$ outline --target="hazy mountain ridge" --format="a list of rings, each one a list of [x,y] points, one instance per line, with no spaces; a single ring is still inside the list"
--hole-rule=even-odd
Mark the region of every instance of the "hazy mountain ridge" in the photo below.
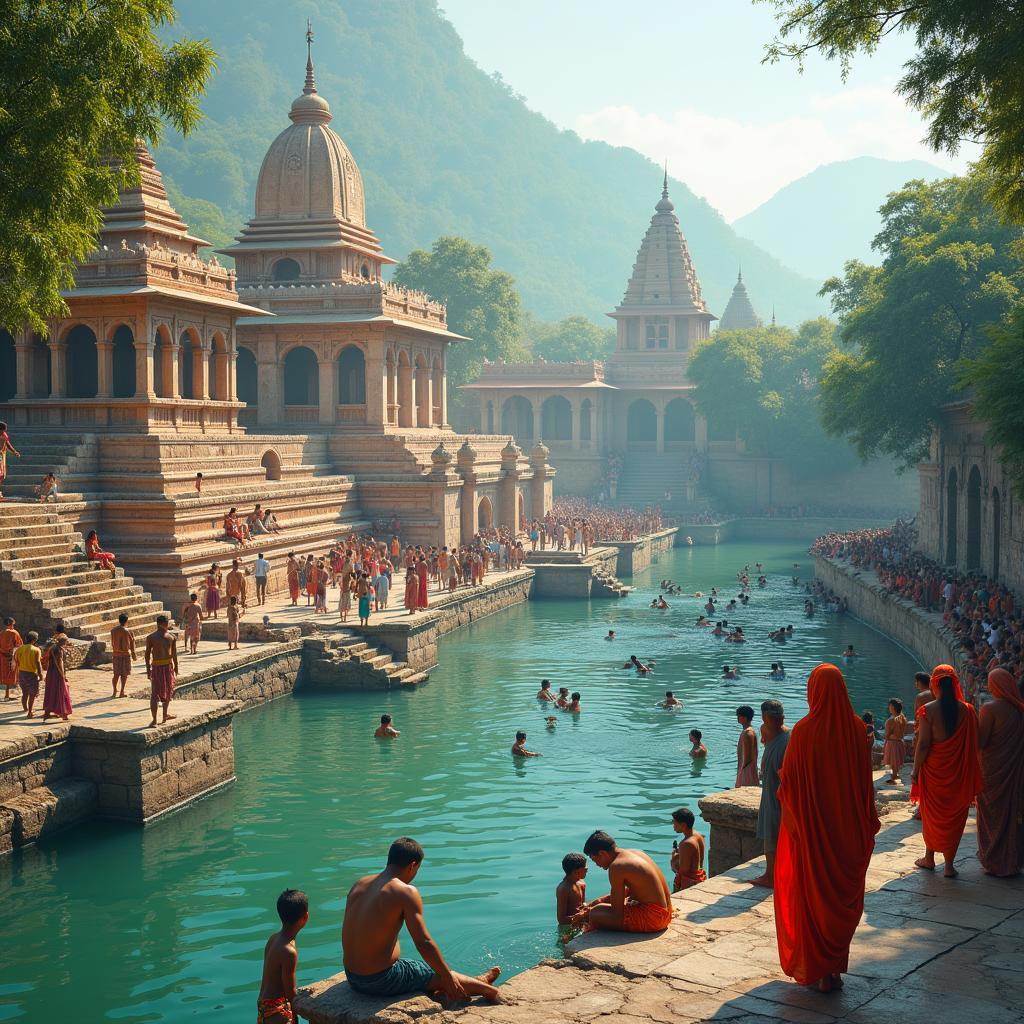
[[[899,190],[907,181],[918,178],[930,180],[949,176],[950,172],[920,160],[894,161],[871,157],[861,157],[820,166],[809,174],[788,184],[755,210],[735,220],[731,225],[738,234],[766,248],[784,263],[798,272],[821,281],[832,275],[841,273],[844,261],[855,258],[868,262],[878,262],[870,244],[882,224],[877,212],[889,193]]]
[[[465,54],[459,37],[431,0],[379,0],[369,5],[345,0],[312,0],[308,7],[316,35],[314,55],[318,88],[331,104],[335,128],[353,152],[366,182],[368,221],[391,255],[401,259],[411,248],[428,246],[439,234],[459,234],[493,249],[496,265],[514,274],[528,309],[548,319],[581,313],[597,320],[620,301],[638,247],[660,193],[660,171],[634,150],[584,141],[527,109],[507,86],[483,72]],[[208,38],[218,52],[218,69],[203,104],[207,119],[190,139],[169,138],[157,153],[158,165],[185,196],[211,201],[223,210],[224,222],[184,200],[182,213],[197,219],[196,230],[234,232],[251,214],[255,181],[266,147],[287,122],[288,105],[301,89],[305,65],[304,18],[269,0],[222,0],[218,4],[181,0],[175,33]],[[722,313],[740,262],[759,313],[776,304],[781,319],[793,322],[822,310],[813,284],[749,241],[738,239],[718,213],[674,180],[671,192],[711,311]]]

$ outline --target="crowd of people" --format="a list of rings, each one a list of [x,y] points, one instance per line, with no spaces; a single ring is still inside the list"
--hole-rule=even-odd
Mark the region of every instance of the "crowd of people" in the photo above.
[[[593,540],[631,541],[643,535],[657,532],[665,528],[661,508],[657,506],[649,506],[640,511],[628,508],[616,508],[592,502],[584,498],[563,496],[556,499],[543,524],[550,539],[561,525],[572,538],[578,529],[589,527]]]
[[[896,598],[912,602],[921,609],[942,616],[943,624],[954,636],[962,654],[965,692],[972,703],[977,704],[986,696],[989,673],[1000,667],[1020,681],[1024,669],[1024,621],[1017,595],[1004,584],[978,572],[961,572],[939,564],[915,549],[918,534],[913,523],[897,520],[893,527],[827,534],[817,540],[812,548],[812,553],[847,562],[852,568],[874,572],[882,586]]]

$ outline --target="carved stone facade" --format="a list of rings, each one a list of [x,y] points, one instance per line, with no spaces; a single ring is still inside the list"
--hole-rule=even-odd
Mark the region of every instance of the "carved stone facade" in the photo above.
[[[919,549],[934,559],[962,570],[979,569],[1015,588],[1024,587],[1024,505],[1016,495],[1000,461],[999,450],[985,443],[984,426],[972,417],[969,401],[951,403],[943,409],[941,427],[933,434],[929,461],[919,465],[921,490],[919,524]]]

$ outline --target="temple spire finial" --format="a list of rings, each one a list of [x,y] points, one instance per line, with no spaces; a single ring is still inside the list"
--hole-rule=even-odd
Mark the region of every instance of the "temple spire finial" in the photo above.
[[[742,266],[740,262],[738,265],[738,275],[737,284],[742,283]]]
[[[314,36],[310,20],[307,18],[306,42],[307,40],[307,59],[305,83],[303,90],[303,94],[311,94],[316,93],[313,65],[311,53],[311,49]]]
[[[666,157],[664,168],[663,187],[662,198],[668,198],[668,191],[667,168],[667,158]]]
[[[774,303],[772,307],[771,326],[774,328],[776,325],[776,316]]]

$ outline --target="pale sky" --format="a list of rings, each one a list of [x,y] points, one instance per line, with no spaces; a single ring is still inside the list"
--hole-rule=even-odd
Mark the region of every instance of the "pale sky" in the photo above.
[[[977,151],[962,151],[957,158],[934,153],[923,143],[924,123],[892,90],[913,47],[909,38],[891,37],[874,58],[858,58],[846,84],[837,65],[813,58],[801,76],[793,64],[761,65],[764,48],[775,32],[772,8],[745,0],[494,0],[440,0],[441,8],[463,38],[467,54],[488,72],[497,71],[531,108],[584,137],[632,147],[660,164],[668,158],[670,173],[706,199],[730,221],[753,209],[789,182],[826,163],[864,155],[895,159],[923,159],[952,172],[962,171]]]

